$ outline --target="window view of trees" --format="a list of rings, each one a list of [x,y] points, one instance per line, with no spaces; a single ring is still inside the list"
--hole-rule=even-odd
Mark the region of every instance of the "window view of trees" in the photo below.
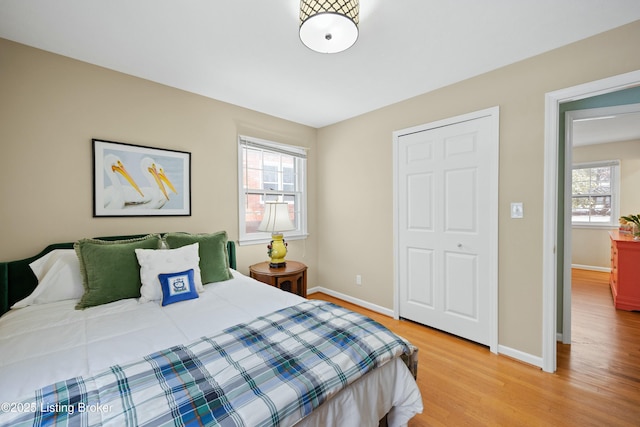
[[[610,223],[612,219],[612,166],[604,166],[602,167],[596,167],[574,168],[572,174],[572,223]]]

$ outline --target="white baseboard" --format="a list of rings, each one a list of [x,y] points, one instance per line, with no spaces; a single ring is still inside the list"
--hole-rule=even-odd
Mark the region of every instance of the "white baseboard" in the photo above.
[[[370,310],[393,318],[394,314],[393,310],[341,293],[336,291],[318,286],[307,289],[307,294],[311,294],[315,292],[320,292],[331,296],[351,303]],[[498,344],[498,354],[502,354],[525,363],[538,367],[542,369],[543,365],[542,358],[538,356],[531,355],[527,353],[504,346]]]
[[[607,272],[607,273],[611,272],[611,269],[607,267],[592,266],[576,264],[572,264],[571,268],[586,270],[602,272]]]
[[[350,296],[336,291],[318,286],[307,289],[307,294],[310,294],[314,292],[320,292],[331,296],[348,302],[370,310],[393,318],[394,314],[393,310]]]

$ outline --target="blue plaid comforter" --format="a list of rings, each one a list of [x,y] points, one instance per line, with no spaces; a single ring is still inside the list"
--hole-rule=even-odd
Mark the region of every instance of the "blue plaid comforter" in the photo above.
[[[90,378],[77,377],[50,385],[37,391],[33,399],[26,401],[14,411],[0,411],[0,425],[44,425],[77,426],[111,425],[124,426],[201,426],[267,426],[290,425],[298,421],[339,391],[374,368],[394,358],[414,354],[416,349],[381,325],[369,318],[324,301],[308,301],[227,329],[214,336],[204,337],[187,345],[180,345],[154,353],[132,363],[114,366]]]

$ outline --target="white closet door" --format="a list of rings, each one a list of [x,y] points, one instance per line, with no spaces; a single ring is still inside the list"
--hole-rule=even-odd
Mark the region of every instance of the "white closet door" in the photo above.
[[[490,345],[493,323],[490,318],[497,302],[491,300],[495,294],[497,261],[492,246],[496,241],[497,190],[497,137],[492,116],[474,119],[399,136],[397,150],[397,192],[399,311],[400,316],[465,338],[486,345]]]

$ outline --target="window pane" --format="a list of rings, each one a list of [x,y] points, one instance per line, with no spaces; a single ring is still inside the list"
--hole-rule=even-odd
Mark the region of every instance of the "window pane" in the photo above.
[[[590,191],[590,176],[589,169],[574,169],[572,176],[572,191],[574,195],[588,194]]]
[[[592,202],[590,214],[592,222],[596,222],[605,223],[611,221],[611,196],[598,196],[592,198]]]
[[[245,225],[247,233],[257,232],[258,227],[262,219],[262,215],[264,209],[261,195],[251,194],[246,194],[245,219]]]
[[[254,149],[247,149],[243,151],[245,155],[243,162],[245,180],[244,184],[246,189],[255,189],[262,188],[262,152]]]
[[[612,182],[615,166],[610,165],[577,168],[572,170],[572,222],[584,224],[611,224],[614,219],[612,210],[613,202],[613,184]]]
[[[278,181],[278,171],[276,166],[270,165],[265,165],[263,172],[263,178],[264,180],[262,188],[266,190],[279,190]]]
[[[572,197],[572,218],[573,222],[589,222],[590,201],[590,197]]]
[[[240,196],[244,212],[240,211],[240,241],[265,238],[266,233],[257,230],[262,219],[265,202],[283,201],[288,203],[290,217],[297,229],[284,234],[294,236],[306,234],[306,224],[305,213],[306,205],[304,191],[306,161],[304,152],[297,148],[275,143],[242,137],[239,142],[240,165],[242,169],[240,173],[243,181]]]
[[[591,169],[591,192],[594,194],[610,194],[610,175],[611,170],[610,166],[605,168],[595,168]]]
[[[295,191],[295,176],[293,167],[284,167],[283,170],[283,191]]]
[[[245,175],[246,176],[245,181],[245,189],[258,189],[262,187],[261,183],[262,181],[262,171],[257,169],[247,169]]]

